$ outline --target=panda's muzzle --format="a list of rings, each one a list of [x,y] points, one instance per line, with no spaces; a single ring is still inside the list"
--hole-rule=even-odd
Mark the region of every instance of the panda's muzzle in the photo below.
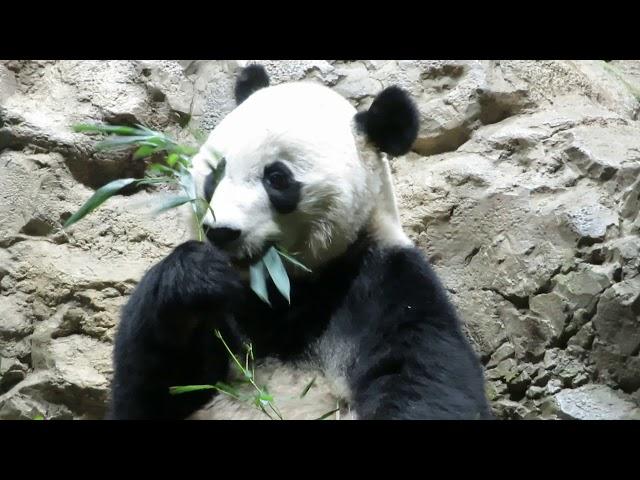
[[[238,229],[226,227],[214,227],[207,230],[206,235],[209,241],[220,248],[224,248],[228,246],[234,241],[240,238],[242,232]]]
[[[272,241],[265,242],[259,251],[248,254],[246,252],[240,253],[242,250],[237,241],[241,239],[242,231],[232,227],[220,227],[209,227],[206,233],[207,239],[214,245],[219,248],[224,250],[230,254],[233,264],[237,267],[242,268],[246,268],[264,256],[268,249],[276,244]]]

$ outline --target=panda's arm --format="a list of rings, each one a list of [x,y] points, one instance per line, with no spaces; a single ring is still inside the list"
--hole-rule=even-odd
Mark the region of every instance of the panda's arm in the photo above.
[[[112,398],[108,419],[142,419],[185,418],[211,397],[211,391],[171,395],[168,387],[186,385],[215,383],[226,375],[228,367],[228,356],[213,331],[218,327],[226,337],[230,336],[224,320],[236,292],[241,288],[239,279],[228,263],[226,256],[210,244],[190,241],[176,248],[170,255],[150,269],[138,284],[124,308],[115,341]]]
[[[434,272],[419,252],[412,248],[401,248],[391,252],[374,254],[366,263],[347,302],[351,317],[361,325],[357,346],[356,359],[350,374],[354,405],[359,418],[368,419],[465,419],[488,418],[489,412],[484,392],[484,380],[480,362],[461,330],[458,318]]]

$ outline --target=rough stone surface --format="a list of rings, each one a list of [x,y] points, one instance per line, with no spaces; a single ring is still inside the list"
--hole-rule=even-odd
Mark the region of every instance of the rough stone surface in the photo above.
[[[640,409],[625,396],[604,385],[586,385],[572,390],[564,390],[554,395],[557,403],[560,416],[566,418],[576,420],[640,420]]]
[[[410,91],[417,102],[423,125],[411,154],[391,160],[401,217],[408,234],[430,259],[462,316],[466,333],[485,364],[488,394],[499,418],[633,418],[640,400],[640,61],[326,61],[264,61],[273,84],[299,79],[327,84],[349,99],[359,109],[368,107],[379,90],[394,83]],[[0,406],[0,418],[98,418],[103,415],[111,376],[111,349],[120,309],[143,272],[188,235],[176,211],[157,217],[149,215],[151,201],[167,193],[162,189],[138,189],[114,198],[67,233],[60,225],[100,186],[116,178],[142,175],[145,167],[126,150],[117,154],[94,151],[95,136],[72,132],[70,125],[81,122],[141,122],[194,144],[194,131],[210,131],[233,107],[233,76],[247,61],[143,60],[139,61],[0,61]],[[269,378],[281,392],[287,382],[303,384],[309,379],[275,372]],[[336,405],[320,379],[313,393],[319,405]],[[255,413],[239,409],[230,416],[250,417]]]

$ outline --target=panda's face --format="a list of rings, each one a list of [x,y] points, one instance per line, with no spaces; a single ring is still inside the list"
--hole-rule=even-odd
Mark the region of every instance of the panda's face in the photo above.
[[[356,111],[345,99],[326,87],[308,83],[292,83],[261,89],[244,101],[217,126],[194,159],[193,173],[201,195],[209,200],[214,214],[209,212],[204,220],[209,239],[229,252],[239,264],[246,264],[257,259],[272,245],[277,245],[296,255],[310,267],[317,266],[342,253],[354,241],[370,214],[373,202],[370,176],[359,155],[353,128]],[[210,172],[218,160],[213,151],[223,155],[226,162],[225,175],[212,193]]]

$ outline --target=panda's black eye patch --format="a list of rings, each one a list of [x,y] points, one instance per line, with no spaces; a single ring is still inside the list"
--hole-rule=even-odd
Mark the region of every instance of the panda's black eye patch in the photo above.
[[[287,189],[290,185],[290,180],[289,176],[282,172],[277,170],[265,174],[265,180],[269,185],[272,188],[276,190],[283,190]]]
[[[272,204],[277,212],[284,214],[293,212],[299,203],[302,184],[295,180],[294,176],[290,169],[283,163],[278,161],[271,164],[265,167],[262,182]]]

